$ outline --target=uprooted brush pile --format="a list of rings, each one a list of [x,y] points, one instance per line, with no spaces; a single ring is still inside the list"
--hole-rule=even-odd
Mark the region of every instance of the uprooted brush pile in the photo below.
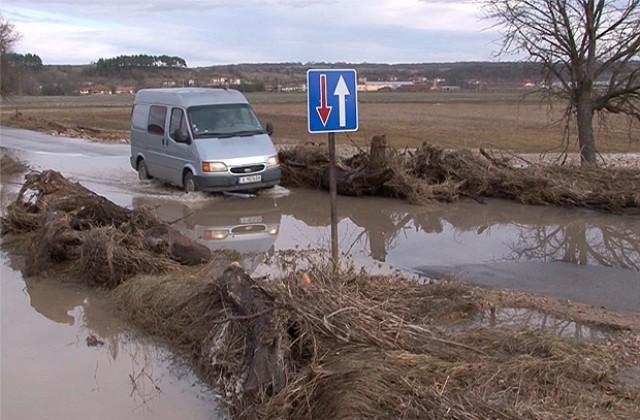
[[[155,274],[178,270],[181,265],[193,265],[212,260],[212,255],[209,249],[159,221],[150,209],[132,210],[124,208],[94,193],[78,183],[72,182],[56,171],[47,170],[42,172],[32,172],[27,175],[16,199],[8,205],[1,223],[3,235],[11,234],[14,246],[24,249],[29,262],[25,275],[34,275],[63,264],[66,269],[93,285],[113,287],[133,275],[143,273]]]
[[[637,349],[565,340],[526,328],[486,327],[475,321],[479,314],[497,309],[488,291],[452,282],[424,285],[395,276],[373,276],[347,271],[332,279],[321,267],[275,279],[253,279],[233,263],[220,275],[212,274],[211,257],[200,253],[197,245],[157,220],[149,212],[127,210],[52,171],[29,174],[15,201],[8,207],[2,220],[3,233],[26,246],[30,271],[69,269],[92,284],[113,289],[112,294],[128,316],[148,331],[166,339],[180,356],[188,358],[204,379],[222,393],[236,419],[497,419],[636,419],[640,414],[640,386],[620,379],[619,372],[640,359]]]
[[[206,380],[224,393],[236,418],[249,419],[560,419],[633,419],[640,414],[640,391],[617,381],[615,356],[603,346],[564,340],[527,329],[481,328],[471,322],[482,309],[485,291],[452,282],[424,286],[398,277],[376,277],[343,273],[339,281],[329,280],[321,271],[269,281],[252,279],[233,265],[217,279],[189,275],[139,276],[117,288],[114,295],[132,318],[153,333],[169,338],[179,352],[188,355]],[[250,302],[228,294],[229,284],[244,285],[252,293]]]
[[[376,195],[402,198],[417,204],[433,201],[451,202],[465,196],[481,201],[483,197],[509,199],[524,204],[590,208],[616,213],[635,214],[640,213],[640,170],[636,168],[608,168],[593,166],[584,167],[529,163],[510,155],[482,149],[477,153],[467,149],[449,151],[426,143],[416,150],[400,152],[389,147],[389,143],[385,136],[377,136],[372,139],[370,151],[362,151],[352,156],[340,159],[337,163],[337,193],[348,195]],[[283,170],[283,183],[289,187],[328,188],[328,152],[325,146],[305,145],[279,152]]]

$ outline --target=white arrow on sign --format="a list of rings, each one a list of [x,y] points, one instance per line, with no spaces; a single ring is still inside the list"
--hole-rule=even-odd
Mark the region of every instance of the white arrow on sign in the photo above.
[[[341,75],[337,84],[334,92],[334,96],[338,96],[339,101],[338,105],[339,111],[339,126],[344,128],[347,124],[346,119],[346,96],[351,94],[345,81],[342,75]]]

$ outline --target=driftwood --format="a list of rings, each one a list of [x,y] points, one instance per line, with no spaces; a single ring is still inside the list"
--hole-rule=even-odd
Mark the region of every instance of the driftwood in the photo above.
[[[383,136],[374,136],[371,143],[369,159],[363,159],[359,166],[355,169],[350,169],[348,165],[336,164],[336,192],[341,195],[354,196],[373,195],[377,194],[382,187],[384,183],[390,180],[395,172],[388,166],[389,160],[388,156],[389,144],[387,137]],[[322,174],[321,182],[322,188],[329,189],[329,168],[327,167]]]
[[[208,261],[212,258],[211,250],[205,246],[188,237],[171,227],[164,225],[159,225],[151,228],[145,233],[145,238],[150,247],[158,252],[167,252],[170,257],[175,261],[185,265],[197,265]]]
[[[426,142],[416,150],[396,151],[385,146],[385,136],[375,136],[372,140],[370,153],[365,151],[338,161],[337,190],[339,194],[384,196],[404,199],[413,204],[424,204],[435,201],[452,202],[466,196],[482,203],[484,198],[509,199],[523,204],[589,208],[619,214],[640,214],[640,170],[636,168],[562,166],[554,164],[536,164],[525,162],[516,156],[483,149],[476,151],[468,149],[448,150]],[[294,188],[328,188],[327,154],[324,147],[306,145],[279,152],[284,186]]]
[[[247,332],[245,355],[245,362],[248,367],[248,375],[244,384],[244,392],[250,395],[254,395],[259,392],[266,392],[269,396],[278,392],[286,385],[286,373],[285,354],[288,354],[288,340],[283,336],[284,331],[274,314],[274,303],[272,298],[264,292],[252,278],[245,273],[239,265],[233,264],[217,279],[223,299],[231,303],[234,312],[239,314],[238,318],[245,325]]]

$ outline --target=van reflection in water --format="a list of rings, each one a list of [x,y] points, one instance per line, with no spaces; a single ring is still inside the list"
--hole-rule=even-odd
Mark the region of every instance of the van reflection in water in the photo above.
[[[259,197],[248,199],[221,199],[201,203],[195,202],[183,203],[174,198],[139,196],[133,198],[133,207],[138,208],[144,206],[151,209],[160,219],[214,251],[223,250],[236,251],[239,255],[239,262],[245,271],[252,273],[265,258],[274,254],[274,245],[280,229],[281,211],[273,198]]]

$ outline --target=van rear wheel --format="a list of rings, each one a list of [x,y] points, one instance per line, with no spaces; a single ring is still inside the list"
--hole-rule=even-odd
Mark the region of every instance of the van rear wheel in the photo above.
[[[146,180],[151,179],[151,177],[148,172],[148,170],[144,161],[145,160],[141,160],[138,164],[137,169],[138,175],[138,179],[141,180]]]
[[[197,191],[196,190],[195,180],[193,174],[189,171],[187,171],[184,176],[183,181],[183,188],[186,193],[189,193]]]

